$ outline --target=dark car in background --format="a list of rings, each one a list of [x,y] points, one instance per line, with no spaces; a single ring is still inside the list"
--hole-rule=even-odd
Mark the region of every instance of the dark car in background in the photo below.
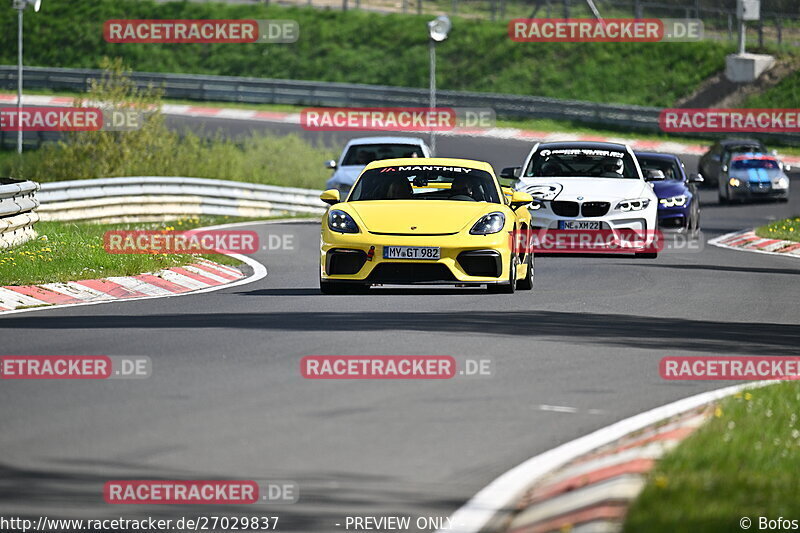
[[[700,226],[700,204],[697,189],[698,184],[703,182],[703,178],[697,174],[687,175],[685,171],[685,166],[679,157],[673,154],[649,152],[634,152],[647,180],[651,183],[659,201],[657,215],[659,229],[685,231],[693,234],[698,231]]]
[[[722,177],[718,185],[719,203],[729,203],[737,200],[744,201],[749,200],[772,199],[785,202],[789,199],[790,180],[786,174],[784,165],[778,158],[770,154],[756,153],[734,153],[723,167]]]
[[[704,180],[705,185],[710,186],[718,186],[723,165],[730,159],[730,153],[737,153],[756,152],[761,153],[766,152],[765,146],[759,141],[754,139],[740,138],[727,138],[716,142],[709,149],[700,159],[698,165],[698,171]]]

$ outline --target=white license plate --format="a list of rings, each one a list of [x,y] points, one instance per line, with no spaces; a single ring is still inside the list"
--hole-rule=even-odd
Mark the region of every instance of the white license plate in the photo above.
[[[598,221],[559,221],[559,229],[574,230],[601,230],[601,223]]]
[[[384,259],[407,259],[430,260],[436,260],[440,259],[440,247],[421,247],[399,246],[384,246],[383,251],[383,255]]]

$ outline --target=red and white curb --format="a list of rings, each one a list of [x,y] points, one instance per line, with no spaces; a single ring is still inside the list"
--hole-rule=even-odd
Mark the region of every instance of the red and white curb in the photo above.
[[[8,286],[0,286],[0,315],[55,307],[96,304],[122,300],[170,297],[191,293],[206,292],[263,279],[267,270],[259,263],[241,256],[235,256],[254,267],[254,274],[248,277],[239,269],[198,258],[194,263],[178,267],[174,267],[156,272],[123,277],[113,277],[36,285]]]
[[[757,236],[753,230],[744,230],[737,232],[730,233],[715,238],[708,241],[708,244],[723,248],[739,250],[752,252],[786,256],[800,257],[800,242],[776,239],[770,239]]]
[[[573,533],[592,532],[620,532],[629,506],[645,486],[648,474],[659,458],[672,449],[706,421],[712,412],[707,406],[683,414],[665,424],[654,425],[573,460],[545,477],[523,495],[516,507],[516,511],[505,529],[509,533],[551,533],[569,531]]]
[[[570,467],[573,474],[581,475],[579,459],[583,457],[590,461],[595,461],[589,468],[595,477],[600,477],[604,465],[601,461],[604,456],[612,465],[614,460],[624,461],[624,439],[631,438],[629,449],[642,448],[635,453],[641,454],[639,459],[647,459],[647,453],[655,454],[656,442],[675,440],[682,431],[692,427],[692,413],[718,400],[746,389],[761,387],[773,383],[768,381],[745,383],[702,393],[650,410],[620,421],[533,457],[504,473],[480,491],[450,517],[451,528],[441,529],[436,533],[478,533],[484,531],[502,531],[509,526],[509,511],[513,512],[526,496],[534,494],[539,484],[551,481],[549,486],[551,493],[559,488],[557,478],[559,471],[564,475],[561,482],[570,482]],[[687,422],[686,428],[675,427],[676,435],[662,434],[658,439],[657,425],[666,421],[670,425],[677,417]],[[566,502],[561,508],[568,513],[579,507],[577,502]],[[636,442],[643,439],[653,438],[651,448],[644,449],[645,442]],[[598,483],[594,494],[603,494],[602,484]],[[605,531],[601,526],[596,529],[587,527],[581,531]],[[538,523],[532,515],[528,515],[532,525]],[[616,459],[607,452],[616,451]],[[631,488],[618,491],[632,493]],[[672,446],[667,443],[660,446]]]
[[[549,142],[581,140],[629,144],[635,150],[642,150],[671,153],[683,155],[701,155],[707,151],[707,145],[689,145],[677,142],[637,140],[628,138],[526,130],[515,128],[457,128],[453,130],[439,133],[441,135],[464,136]],[[164,104],[161,111],[167,115],[201,117],[293,124],[300,124],[300,113],[250,110],[246,109],[169,104]],[[71,97],[36,95],[23,96],[23,104],[37,106],[71,106],[73,101]],[[800,157],[786,156],[781,159],[790,165],[800,165]],[[1,93],[0,102],[16,102],[16,95]]]

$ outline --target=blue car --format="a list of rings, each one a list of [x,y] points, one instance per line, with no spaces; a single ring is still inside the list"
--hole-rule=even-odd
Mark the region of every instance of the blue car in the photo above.
[[[672,230],[694,234],[700,229],[700,205],[697,185],[703,182],[703,177],[698,174],[687,175],[682,161],[677,155],[649,152],[635,152],[646,180],[652,183],[655,193],[659,199],[657,215],[659,229]]]

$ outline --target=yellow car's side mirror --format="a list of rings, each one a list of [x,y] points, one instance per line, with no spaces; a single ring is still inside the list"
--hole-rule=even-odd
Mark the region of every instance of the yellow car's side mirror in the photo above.
[[[525,206],[529,204],[533,201],[533,197],[529,193],[521,191],[516,191],[512,194],[510,204],[512,209],[516,210],[520,207]]]
[[[336,204],[340,202],[340,194],[339,190],[335,189],[327,189],[320,195],[320,199],[324,202],[330,205]]]

